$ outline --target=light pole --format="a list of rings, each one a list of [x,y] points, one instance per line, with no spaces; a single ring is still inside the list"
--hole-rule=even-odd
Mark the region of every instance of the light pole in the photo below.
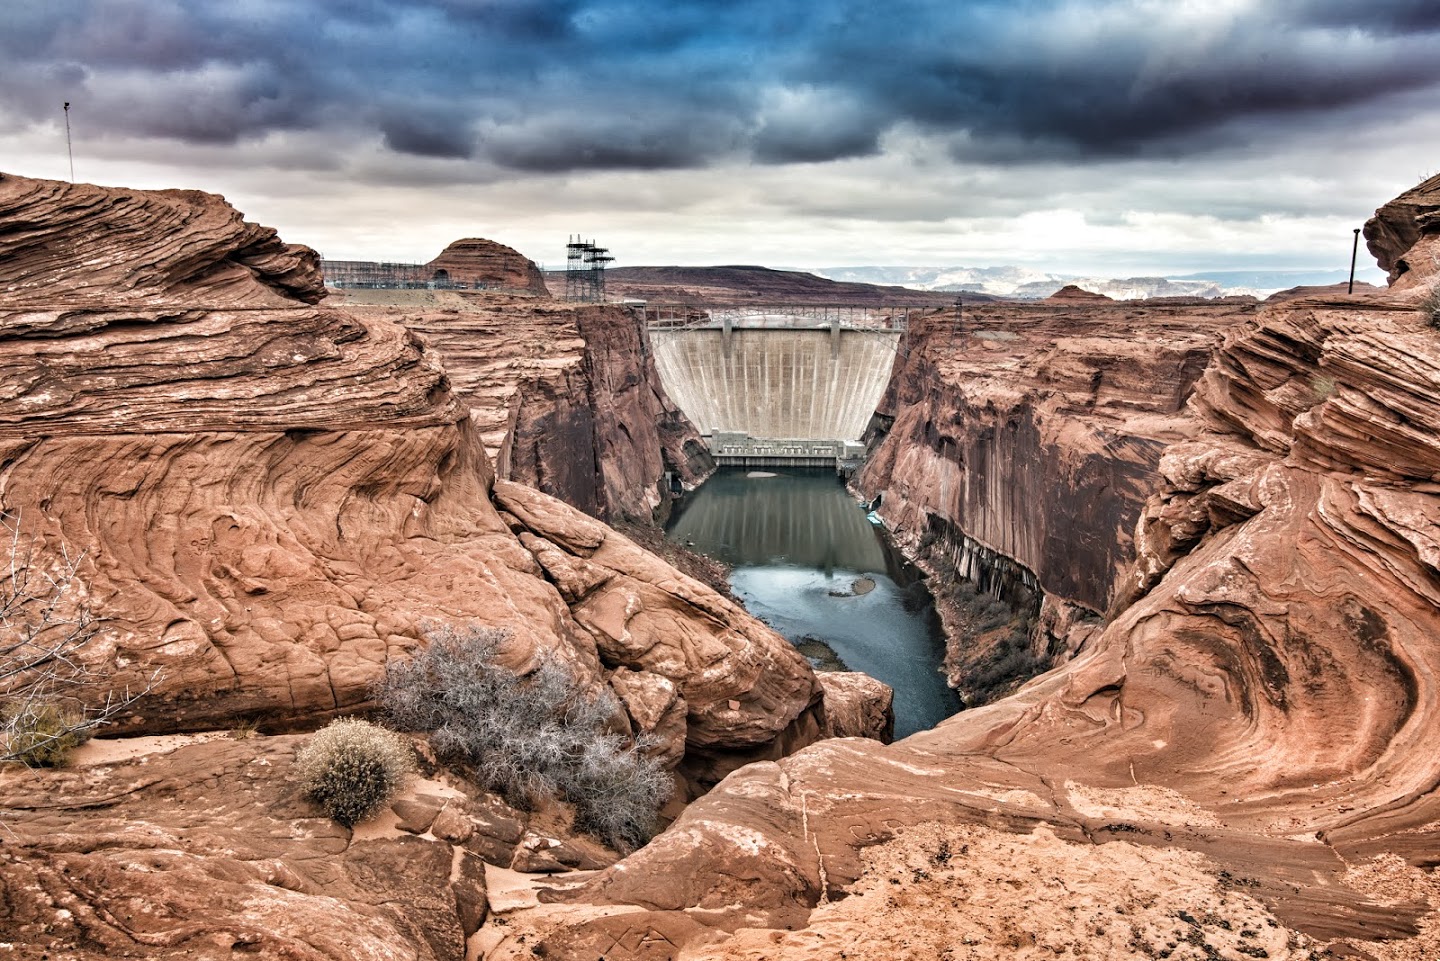
[[[1358,248],[1358,242],[1361,231],[1361,228],[1354,228],[1354,239],[1352,247],[1352,257],[1347,294],[1353,294],[1354,278]]]

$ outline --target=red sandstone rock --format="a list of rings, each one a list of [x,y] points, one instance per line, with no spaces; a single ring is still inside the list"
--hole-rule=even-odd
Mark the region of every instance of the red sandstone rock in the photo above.
[[[688,709],[674,682],[661,675],[620,667],[610,677],[610,685],[622,702],[638,734],[648,735],[655,742],[648,754],[660,759],[668,768],[678,764],[685,751]]]
[[[0,929],[22,957],[105,958],[126,957],[228,959],[240,954],[266,959],[388,957],[462,961],[465,939],[486,917],[485,877],[478,859],[446,842],[402,834],[379,822],[348,830],[329,820],[303,798],[290,766],[302,737],[217,740],[119,762],[51,772],[12,768],[0,773],[0,807],[4,808],[6,841],[0,854]]]
[[[948,664],[953,682],[969,699],[990,697],[994,685],[972,686],[966,678],[987,658],[990,647],[966,639],[963,613],[951,598],[952,573],[1023,608],[1045,613],[1031,648],[1042,662],[1075,650],[1093,627],[1085,620],[1108,610],[1117,579],[1132,559],[1131,534],[1146,498],[1158,483],[1157,466],[1165,443],[1184,437],[1184,403],[1222,331],[1255,312],[1254,305],[1148,306],[1132,304],[1061,306],[1018,303],[970,306],[958,317],[951,310],[913,319],[877,420],[882,439],[854,483],[868,498],[881,497],[880,514],[897,540],[938,576],[930,582],[952,642]]]
[[[550,296],[543,275],[538,266],[512,248],[494,241],[480,238],[468,238],[451,242],[442,253],[425,266],[429,272],[445,271],[450,282],[483,287],[525,291],[545,297]]]
[[[654,513],[669,501],[664,479],[669,471],[687,488],[698,484],[713,468],[707,447],[690,424],[664,393],[639,319],[623,308],[498,300],[490,296],[428,291],[345,291],[345,300],[356,314],[398,321],[423,336],[442,358],[454,389],[466,403],[500,477],[532,485],[604,520],[651,523]]]
[[[1400,289],[1427,286],[1440,271],[1440,174],[1430,178],[1381,207],[1363,228],[1367,248],[1387,274],[1391,286]]]
[[[894,731],[893,692],[889,685],[860,672],[818,672],[817,676],[824,690],[825,721],[823,731],[825,737],[865,737],[888,743],[892,740]]]

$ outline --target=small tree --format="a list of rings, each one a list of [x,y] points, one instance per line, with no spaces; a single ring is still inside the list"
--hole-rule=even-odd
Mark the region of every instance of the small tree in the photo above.
[[[44,553],[36,535],[24,533],[18,515],[0,513],[6,555],[0,575],[0,761],[20,761],[33,766],[59,764],[70,750],[152,688],[159,674],[151,675],[141,692],[106,693],[100,703],[86,703],[75,695],[96,679],[82,657],[99,632],[99,622],[79,596],[82,587],[78,572],[83,555],[73,556],[62,545],[58,557]]]
[[[590,831],[617,849],[629,850],[650,839],[658,808],[668,796],[672,783],[658,761],[644,754],[645,745],[604,730],[620,706],[611,691],[586,692],[568,668],[549,660],[524,677],[497,663],[498,646],[508,637],[504,632],[474,627],[460,631],[445,626],[426,633],[430,644],[407,663],[390,666],[379,695],[390,721],[398,729],[427,732],[439,758],[467,765],[483,786],[504,795],[512,804],[529,808],[554,795],[575,803],[577,828]]]

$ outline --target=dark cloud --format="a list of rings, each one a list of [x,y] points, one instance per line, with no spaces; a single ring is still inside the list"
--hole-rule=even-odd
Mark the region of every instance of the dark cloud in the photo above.
[[[1440,85],[1440,4],[1432,0],[1268,0],[1230,13],[1116,0],[895,0],[882,6],[865,0],[736,0],[723,4],[693,0],[301,0],[290,3],[190,0],[55,0],[7,7],[0,35],[0,83],[10,115],[50,124],[59,100],[74,100],[93,134],[231,144],[284,131],[320,131],[351,142],[370,140],[400,154],[472,160],[532,171],[686,168],[747,157],[766,164],[824,161],[875,154],[887,131],[904,122],[950,139],[954,156],[988,162],[1159,156],[1208,150],[1323,122],[1329,112]]]
[[[475,144],[473,132],[464,120],[445,114],[426,114],[413,111],[396,110],[380,117],[378,124],[385,146],[399,153],[438,158],[467,158],[473,155]]]

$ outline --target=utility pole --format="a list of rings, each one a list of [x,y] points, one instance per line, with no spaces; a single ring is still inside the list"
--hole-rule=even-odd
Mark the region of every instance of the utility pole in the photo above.
[[[1347,294],[1353,294],[1354,277],[1358,252],[1358,242],[1361,231],[1361,228],[1354,228],[1354,241],[1352,247],[1352,257]]]
[[[66,101],[63,106],[64,111],[67,143],[67,154],[69,159],[70,181],[74,184],[73,151],[69,114],[70,102]]]

